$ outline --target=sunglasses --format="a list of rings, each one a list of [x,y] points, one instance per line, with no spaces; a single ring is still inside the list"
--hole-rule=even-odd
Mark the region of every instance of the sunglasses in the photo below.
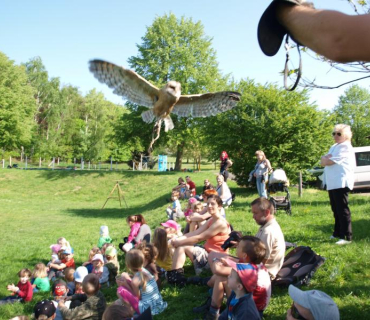
[[[339,132],[332,132],[332,136],[335,136],[336,135],[340,137],[342,134]]]
[[[308,320],[302,316],[297,309],[294,304],[294,302],[291,307],[291,313],[293,318],[303,320]]]

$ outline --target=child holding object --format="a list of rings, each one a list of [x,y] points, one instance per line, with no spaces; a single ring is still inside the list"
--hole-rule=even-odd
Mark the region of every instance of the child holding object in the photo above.
[[[150,227],[146,223],[145,218],[141,215],[131,215],[126,218],[126,222],[127,222],[130,228],[130,233],[128,237],[123,239],[125,243],[119,243],[119,247],[123,252],[127,252],[133,248],[136,243],[139,243],[144,240],[148,243],[150,242],[151,232]]]
[[[12,295],[4,298],[0,300],[0,305],[11,303],[20,302],[27,302],[32,300],[33,294],[33,290],[32,286],[30,282],[31,274],[32,274],[30,270],[26,268],[22,269],[18,272],[19,281],[16,286],[14,284],[10,284],[7,286],[7,290],[12,292]]]
[[[121,279],[117,280],[119,287],[117,290],[118,297],[125,302],[130,304],[138,314],[143,313],[147,308],[151,308],[152,316],[160,313],[167,307],[167,303],[163,301],[163,300],[154,277],[144,268],[144,256],[141,250],[133,249],[126,254],[126,259],[125,259],[127,268],[134,273],[132,278],[126,273],[122,273]]]

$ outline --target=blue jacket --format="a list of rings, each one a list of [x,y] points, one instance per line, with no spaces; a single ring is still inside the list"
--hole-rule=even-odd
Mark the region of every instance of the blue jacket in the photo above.
[[[253,299],[252,293],[249,293],[241,298],[240,298],[238,302],[234,307],[230,308],[230,302],[235,296],[234,290],[227,301],[227,308],[223,311],[218,319],[221,320],[239,320],[243,319],[254,320],[260,320],[261,318]]]

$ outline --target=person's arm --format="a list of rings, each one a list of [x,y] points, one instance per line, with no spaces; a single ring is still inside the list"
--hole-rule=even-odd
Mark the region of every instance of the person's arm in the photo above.
[[[50,266],[50,268],[53,268],[58,270],[62,270],[66,268],[66,265],[64,263],[58,264],[51,263]]]
[[[68,309],[65,305],[63,300],[60,300],[58,306],[59,309],[62,315],[63,319],[83,319],[88,318],[93,316],[96,311],[95,310],[90,304],[91,303],[84,303],[81,305],[72,309]]]
[[[229,159],[227,160],[226,169],[227,169],[232,166],[233,162]]]
[[[337,11],[325,10],[317,10],[303,6],[285,4],[281,4],[278,8],[277,14],[280,22],[297,41],[308,47],[312,50],[332,60],[339,62],[364,61],[370,61],[370,35],[369,31],[370,23],[370,14],[351,16]]]
[[[330,166],[335,164],[335,162],[333,162],[330,158],[333,156],[330,154],[326,155],[321,157],[321,163],[320,161],[321,166]]]
[[[267,158],[266,161],[265,159],[266,165],[268,170],[266,171],[269,172],[272,168],[270,162]]]
[[[132,241],[137,235],[141,226],[140,223],[137,222],[133,224],[130,230],[130,231],[127,242],[132,242]]]

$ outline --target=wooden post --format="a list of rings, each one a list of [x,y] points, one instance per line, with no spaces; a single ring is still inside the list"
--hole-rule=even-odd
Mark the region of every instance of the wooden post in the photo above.
[[[110,169],[112,172],[112,155],[110,158]]]
[[[52,164],[52,170],[54,170],[55,164],[55,157],[53,157]]]
[[[84,161],[82,156],[81,159],[81,170],[84,170]]]
[[[303,172],[299,171],[299,180],[298,189],[298,193],[299,197],[302,197],[302,173]]]
[[[25,160],[25,169],[27,170],[28,161],[28,157],[26,155]]]
[[[39,161],[39,168],[41,168],[42,164],[42,160],[40,156]]]
[[[12,166],[12,157],[10,155],[9,160],[9,165]]]
[[[88,163],[88,168],[90,171],[90,160]]]
[[[5,164],[5,159],[2,159],[2,167],[4,170]]]

